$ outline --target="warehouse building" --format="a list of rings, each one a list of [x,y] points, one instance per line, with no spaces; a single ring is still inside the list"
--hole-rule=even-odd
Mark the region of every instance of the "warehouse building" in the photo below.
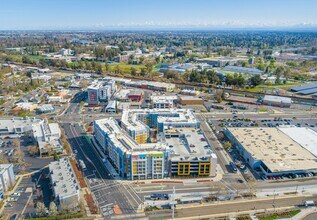
[[[58,206],[59,210],[63,210],[72,209],[78,206],[80,198],[80,193],[79,186],[75,177],[75,174],[71,166],[70,162],[68,158],[62,158],[57,161],[51,162],[49,165],[49,177],[52,187],[53,193],[55,200],[55,202]]]
[[[267,176],[274,176],[288,174],[292,174],[313,172],[317,171],[317,166],[316,157],[312,153],[286,134],[291,131],[284,130],[286,129],[261,127],[257,128],[227,128],[225,132],[226,136],[239,151],[240,153],[252,168],[260,168],[263,173]]]
[[[148,109],[146,110],[127,110],[123,112],[121,123],[121,128],[115,119],[111,118],[96,120],[94,123],[94,135],[96,140],[102,149],[108,156],[111,162],[117,170],[120,176],[131,180],[142,179],[157,179],[169,176],[216,176],[217,157],[212,151],[199,127],[200,123],[190,110],[178,109]]]
[[[289,108],[291,106],[292,102],[291,98],[278,96],[266,95],[265,95],[262,101],[262,104],[265,105],[279,107]]]

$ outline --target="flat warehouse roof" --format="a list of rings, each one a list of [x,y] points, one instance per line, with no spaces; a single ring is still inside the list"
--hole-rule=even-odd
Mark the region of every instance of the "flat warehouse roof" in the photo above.
[[[261,128],[227,128],[235,137],[249,154],[256,160],[260,160],[273,172],[280,172],[300,170],[304,170],[317,169],[316,157],[307,150],[301,146],[283,132],[277,128]]]
[[[280,130],[287,135],[292,139],[302,146],[304,148],[310,152],[315,156],[317,157],[317,134],[314,130],[304,127],[279,127],[278,129]]]
[[[266,95],[265,95],[263,99],[263,100],[268,101],[275,102],[290,103],[292,102],[291,98],[278,96]]]
[[[317,87],[313,88],[297,91],[299,92],[296,93],[306,95],[317,93]]]
[[[292,91],[300,91],[310,89],[317,88],[317,83],[314,83],[310,84],[302,85],[291,88]]]

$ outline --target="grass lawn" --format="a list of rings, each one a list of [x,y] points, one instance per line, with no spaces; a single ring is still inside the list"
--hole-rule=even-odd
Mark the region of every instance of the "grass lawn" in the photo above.
[[[265,86],[267,85],[260,85],[258,86],[253,88],[245,89],[246,92],[257,92],[270,91],[279,89],[288,90],[292,87],[303,83],[299,82],[289,82],[289,83],[277,85]]]
[[[146,68],[145,67],[144,65],[134,65],[130,64],[118,63],[111,63],[110,65],[109,63],[110,69],[111,71],[115,71],[117,66],[118,66],[121,71],[125,73],[130,73],[132,67],[136,69],[137,72],[140,72],[142,68]]]

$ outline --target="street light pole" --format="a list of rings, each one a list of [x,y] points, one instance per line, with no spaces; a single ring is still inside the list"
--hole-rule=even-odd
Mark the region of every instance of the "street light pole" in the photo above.
[[[172,220],[174,220],[175,205],[174,203],[175,193],[175,186],[173,186],[172,202]]]

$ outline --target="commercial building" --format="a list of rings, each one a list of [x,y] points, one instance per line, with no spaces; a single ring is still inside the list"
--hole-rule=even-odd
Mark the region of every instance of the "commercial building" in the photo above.
[[[111,162],[117,170],[120,176],[131,180],[142,179],[157,179],[169,176],[216,176],[216,170],[217,158],[210,148],[200,128],[200,123],[190,110],[178,109],[147,109],[145,110],[127,110],[123,112],[121,123],[121,128],[115,119],[111,118],[96,120],[94,123],[94,135],[96,140],[102,149],[108,156]]]
[[[105,112],[111,113],[115,113],[119,110],[117,109],[118,107],[118,101],[114,100],[111,100],[111,102],[110,100],[105,108]]]
[[[246,61],[248,60],[247,57],[219,57],[215,58],[207,58],[199,59],[198,62],[201,63],[206,63],[214,67],[223,67],[227,65],[234,65],[242,61]]]
[[[3,136],[10,136],[15,137],[13,136],[23,135],[29,132],[31,133],[32,131],[33,126],[39,124],[43,123],[43,119],[35,118],[25,118],[16,117],[12,118],[1,118],[0,121],[0,135]]]
[[[317,132],[309,128],[305,127],[286,126],[284,127],[279,127],[279,130],[286,134],[288,136],[295,141],[304,148],[310,152],[316,157],[317,157]]]
[[[178,99],[180,104],[185,105],[202,105],[204,104],[204,100],[200,98],[191,96],[179,96],[179,98]]]
[[[180,94],[189,95],[195,96],[200,94],[200,92],[195,90],[188,89],[184,89],[180,91]]]
[[[13,171],[13,164],[0,164],[0,202],[3,198],[4,200],[4,193],[10,189],[12,187],[13,187],[16,181],[16,179],[15,175]]]
[[[160,82],[150,81],[126,81],[125,84],[126,86],[138,88],[147,89],[155,91],[171,92],[175,88],[175,84],[169,83]]]
[[[152,107],[154,108],[165,109],[174,108],[174,102],[179,98],[176,96],[167,96],[157,95],[153,95],[152,97],[151,95]]]
[[[287,133],[294,133],[293,131],[282,128],[274,128],[261,127],[257,128],[227,128],[225,133],[228,138],[252,168],[258,168],[267,176],[273,176],[287,174],[305,173],[317,171],[317,166],[316,157],[307,149],[291,138]],[[305,133],[304,130],[299,133]],[[295,132],[299,132],[299,130],[295,131]]]
[[[63,153],[64,151],[60,138],[61,136],[61,132],[58,123],[42,123],[33,126],[33,132],[34,138],[37,142],[41,156],[48,155],[49,155],[55,152],[58,153]]]
[[[222,71],[227,72],[239,73],[243,74],[256,75],[260,75],[264,74],[264,71],[254,68],[241,67],[237,66],[225,66],[222,70]]]
[[[140,102],[142,99],[143,95],[143,91],[139,90],[133,90],[129,92],[128,97],[131,101]]]
[[[127,102],[129,101],[128,95],[130,92],[130,90],[128,89],[121,89],[115,93],[113,99],[118,100],[116,101]]]
[[[78,206],[80,198],[79,186],[75,177],[75,174],[71,166],[70,162],[68,158],[62,158],[57,161],[51,162],[49,165],[49,177],[52,187],[55,202],[58,206],[59,210],[73,209]]]
[[[99,104],[101,102],[108,102],[116,90],[116,86],[114,81],[110,80],[102,79],[104,80],[97,80],[92,83],[87,89],[88,95],[88,104],[95,105]]]
[[[278,107],[282,107],[289,108],[290,107],[292,102],[291,98],[278,96],[266,95],[265,95],[262,102],[263,105],[274,106]]]

